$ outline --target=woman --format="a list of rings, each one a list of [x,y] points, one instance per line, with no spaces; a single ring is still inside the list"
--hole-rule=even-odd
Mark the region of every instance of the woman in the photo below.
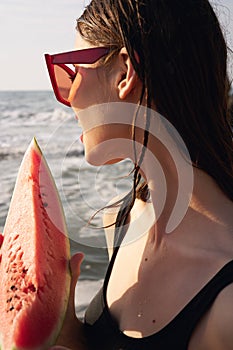
[[[77,23],[77,38],[76,49],[80,51],[46,57],[57,99],[74,109],[84,129],[83,141],[87,160],[92,164],[99,165],[130,157],[135,164],[133,189],[131,193],[121,200],[121,207],[117,215],[113,212],[105,214],[104,219],[111,260],[103,288],[87,309],[84,325],[74,316],[73,297],[72,293],[66,321],[57,344],[76,349],[157,349],[222,350],[233,349],[233,166],[232,137],[227,108],[229,84],[226,71],[227,47],[218,21],[212,8],[207,0],[92,0]],[[77,253],[71,260],[73,274],[72,291],[77,281],[82,255]],[[58,81],[61,72],[68,74],[72,81],[69,87],[63,80]],[[185,152],[185,148],[170,125],[175,128],[187,147],[191,161]],[[162,120],[168,120],[163,125],[164,135],[159,139],[158,127]],[[66,67],[64,63],[74,63],[75,73]],[[173,216],[178,196],[180,212]],[[117,116],[115,107],[123,104],[124,108]],[[99,106],[104,106],[107,117]],[[144,182],[139,181],[142,175]]]

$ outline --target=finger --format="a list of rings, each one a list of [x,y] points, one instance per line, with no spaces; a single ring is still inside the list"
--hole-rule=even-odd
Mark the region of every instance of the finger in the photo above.
[[[71,275],[70,294],[69,298],[68,307],[67,306],[68,313],[67,313],[71,318],[75,317],[75,289],[80,273],[80,269],[82,261],[84,257],[84,254],[82,253],[77,253],[71,257],[70,264]]]
[[[77,253],[70,259],[71,281],[70,290],[70,294],[65,318],[62,329],[60,333],[56,343],[61,345],[57,345],[49,350],[64,350],[77,349],[78,347],[73,345],[77,342],[78,343],[79,341],[77,337],[77,331],[80,327],[80,321],[77,319],[75,311],[75,289],[76,285],[80,272],[81,263],[84,257],[83,253]],[[65,345],[71,348],[63,347],[62,345]]]
[[[71,275],[72,276],[71,287],[75,288],[75,286],[79,277],[80,273],[81,266],[82,260],[83,262],[84,254],[80,252],[75,254],[71,257],[70,263]]]

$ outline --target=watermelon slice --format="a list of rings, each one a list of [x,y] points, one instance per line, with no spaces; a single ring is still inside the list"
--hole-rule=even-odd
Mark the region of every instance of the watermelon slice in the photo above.
[[[0,265],[0,350],[7,350],[48,349],[55,341],[59,333],[64,319],[69,296],[70,284],[70,273],[69,268],[70,250],[65,221],[63,211],[55,184],[44,157],[35,139],[33,139],[24,156],[18,175],[3,233],[4,237],[3,244],[1,248],[2,259]]]

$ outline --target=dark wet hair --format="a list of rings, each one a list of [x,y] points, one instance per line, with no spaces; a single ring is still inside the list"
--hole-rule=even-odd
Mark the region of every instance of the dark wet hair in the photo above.
[[[85,39],[97,45],[109,46],[114,50],[126,47],[135,70],[143,84],[142,93],[149,108],[154,103],[158,112],[170,121],[180,134],[189,151],[193,165],[203,170],[210,175],[229,198],[233,201],[233,162],[232,133],[228,108],[229,81],[227,75],[227,46],[217,17],[208,0],[92,0],[85,10],[81,18],[77,19],[77,28]],[[144,142],[146,146],[148,135],[145,134]],[[143,184],[144,198],[147,187]],[[135,56],[136,51],[139,57],[139,63]],[[139,182],[136,174],[134,183]]]

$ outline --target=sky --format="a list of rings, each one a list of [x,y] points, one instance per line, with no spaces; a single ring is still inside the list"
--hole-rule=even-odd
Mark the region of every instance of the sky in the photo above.
[[[73,50],[75,39],[75,30],[76,20],[82,12],[84,8],[89,2],[89,0],[0,0],[0,90],[50,90],[51,86],[46,69],[43,55],[46,53],[54,53]],[[233,48],[233,0],[213,0],[210,2],[214,3],[224,28],[229,46]]]

